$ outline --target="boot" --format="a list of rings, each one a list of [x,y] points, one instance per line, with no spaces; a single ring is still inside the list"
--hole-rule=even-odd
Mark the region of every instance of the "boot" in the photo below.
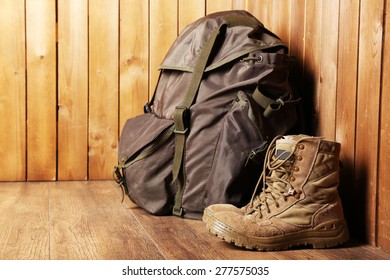
[[[210,221],[208,220],[214,219],[214,214],[218,212],[231,212],[243,215],[249,211],[254,207],[260,203],[260,197],[262,197],[262,195],[260,195],[253,198],[252,197],[251,203],[247,205],[240,208],[236,207],[235,205],[229,204],[217,204],[209,205],[209,206],[205,208],[202,219],[205,224],[206,224]]]
[[[214,212],[212,218],[208,220],[206,227],[218,237],[237,246],[264,251],[273,250],[281,250],[300,245],[311,245],[315,248],[323,248],[336,246],[347,241],[349,237],[348,229],[343,213],[342,205],[337,190],[339,182],[339,160],[340,144],[324,140],[320,138],[301,135],[276,137],[268,148],[261,181],[257,184],[263,188],[260,195],[252,199],[243,212],[231,211],[222,211]]]
[[[214,204],[205,208],[202,219],[205,224],[207,224],[210,220],[214,218],[214,214],[218,212],[231,212],[241,214],[245,214],[245,208],[247,207],[243,207],[239,208],[231,204]]]

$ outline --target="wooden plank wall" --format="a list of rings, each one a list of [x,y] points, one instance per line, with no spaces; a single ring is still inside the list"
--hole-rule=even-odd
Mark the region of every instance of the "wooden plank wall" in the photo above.
[[[343,163],[341,193],[351,232],[370,244],[390,250],[390,208],[387,202],[390,198],[390,144],[390,96],[390,47],[390,0],[127,0],[39,0],[35,1],[15,0],[2,0],[0,6],[0,181],[84,180],[110,179],[112,169],[115,164],[119,136],[126,119],[142,113],[142,109],[154,89],[158,76],[157,68],[169,47],[182,29],[197,18],[216,11],[234,9],[246,9],[260,19],[268,28],[281,37],[297,60],[292,76],[302,97],[307,120],[307,133],[342,142],[341,158]]]
[[[20,1],[7,0],[2,2],[0,12],[0,34],[2,34],[0,40],[0,180],[25,180],[26,176],[26,76],[25,72],[26,66],[25,58],[26,54],[25,45],[25,14],[24,3]]]
[[[58,8],[58,67],[58,135],[57,145],[58,149],[57,159],[58,163],[57,170],[57,180],[87,179],[87,165],[88,159],[87,155],[88,145],[88,72],[88,11],[87,0],[60,0],[57,2]]]

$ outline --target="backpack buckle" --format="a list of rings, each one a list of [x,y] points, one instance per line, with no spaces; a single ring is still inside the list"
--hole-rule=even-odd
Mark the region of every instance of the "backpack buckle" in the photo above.
[[[114,169],[113,173],[113,177],[114,181],[118,184],[117,187],[121,188],[122,192],[122,198],[121,203],[123,203],[125,195],[125,194],[128,195],[128,190],[125,179],[120,170],[118,166],[115,166]]]
[[[177,209],[174,207],[172,211],[172,213],[174,216],[181,217],[183,216],[183,212],[184,212],[182,207],[181,207]]]
[[[184,135],[187,133],[189,127],[190,111],[187,107],[183,106],[178,106],[175,108],[174,117],[175,127],[174,132],[175,134]]]
[[[183,131],[175,129],[174,128],[174,133],[177,134],[183,135],[187,133],[188,129],[188,128],[184,129]]]

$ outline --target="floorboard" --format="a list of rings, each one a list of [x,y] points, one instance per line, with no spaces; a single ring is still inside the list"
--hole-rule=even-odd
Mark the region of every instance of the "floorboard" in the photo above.
[[[155,245],[149,246],[154,243],[132,214],[120,204],[119,199],[111,186],[107,188],[107,184],[100,182],[83,183],[61,182],[50,190],[50,246],[52,259],[91,259],[95,260],[104,259],[159,259],[164,258]]]
[[[0,259],[17,259],[22,260],[45,259],[49,259],[49,253],[48,206],[48,188],[47,184],[37,183],[2,183],[0,186],[0,224],[1,228],[0,235]]]
[[[298,260],[313,259],[390,260],[390,254],[377,248],[363,244],[353,239],[340,247],[318,250],[303,247],[291,250],[274,252],[260,252],[241,249],[220,240],[207,231],[202,221],[183,219],[171,216],[161,217],[150,215],[135,205],[127,198],[121,204],[121,194],[112,181],[90,181],[86,182],[60,182],[0,183],[0,247],[0,259],[24,260],[29,259],[42,260],[46,259],[61,260],[123,260],[127,259],[150,260],[226,260]]]

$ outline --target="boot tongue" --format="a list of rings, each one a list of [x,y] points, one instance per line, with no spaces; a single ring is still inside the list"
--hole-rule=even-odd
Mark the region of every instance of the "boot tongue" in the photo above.
[[[288,136],[283,136],[283,138],[276,140],[276,145],[275,152],[273,156],[273,157],[278,160],[274,162],[277,163],[284,161],[286,162],[282,165],[286,167],[291,164],[293,157],[290,156],[294,153],[295,147],[295,146],[300,138],[298,136],[294,135],[290,135]],[[287,179],[288,176],[289,175],[283,172],[278,172],[277,170],[273,170],[271,174],[271,177],[276,177],[280,178]]]
[[[301,137],[300,137],[296,135],[292,135],[290,136],[284,136],[283,138],[276,140],[276,147],[275,156],[277,157],[281,155],[282,155],[280,159],[280,160],[284,160],[291,156],[292,153],[294,152],[295,146]]]
[[[287,188],[288,187],[284,181],[289,177],[288,170],[289,170],[294,158],[290,156],[294,153],[296,145],[301,139],[308,136],[302,135],[290,135],[288,136],[283,136],[283,138],[276,140],[276,146],[273,158],[275,160],[273,166],[280,164],[280,168],[273,169],[271,173],[267,177],[268,182],[272,182],[272,185],[268,186],[273,189],[263,190],[266,193],[272,192],[271,196],[265,194],[261,200],[262,200],[262,204],[260,207],[261,211],[267,210],[265,204],[269,206],[274,204],[275,195],[274,191],[278,191],[279,196],[288,191]]]
[[[287,169],[287,165],[291,165],[289,158],[295,150],[295,146],[299,139],[295,136],[284,136],[276,141],[276,146],[274,154],[272,156],[276,164],[283,162],[283,165],[286,169],[276,169],[272,170],[270,174],[267,177],[267,179],[272,181],[272,187],[276,189],[281,190],[285,188],[285,183],[276,179],[287,180],[288,176],[285,170]],[[271,196],[274,198],[276,197],[272,194],[269,196],[268,194],[270,190],[269,188],[271,185],[269,185],[266,190],[262,190],[265,194],[261,199],[262,202],[260,206],[261,212],[266,210],[265,204],[269,206],[275,204]]]

